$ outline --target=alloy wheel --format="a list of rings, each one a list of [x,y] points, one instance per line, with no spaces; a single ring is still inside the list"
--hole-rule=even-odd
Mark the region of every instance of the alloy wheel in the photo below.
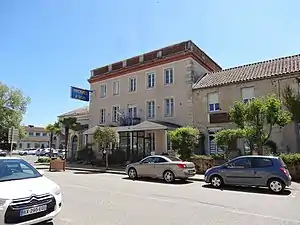
[[[170,171],[166,171],[164,175],[164,178],[166,182],[169,182],[167,183],[173,182],[174,178],[174,174]]]
[[[281,182],[277,180],[274,180],[270,182],[269,186],[272,191],[276,193],[278,193],[282,191],[283,189],[282,183]]]
[[[222,181],[220,177],[216,176],[214,176],[213,178],[212,176],[211,183],[214,187],[220,187],[222,185]]]
[[[128,174],[131,179],[135,179],[137,176],[136,170],[133,168],[131,168],[128,173]]]

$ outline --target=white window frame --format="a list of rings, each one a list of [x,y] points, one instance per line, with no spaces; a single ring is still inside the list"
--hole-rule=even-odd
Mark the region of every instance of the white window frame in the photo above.
[[[208,93],[207,98],[207,102],[208,112],[216,112],[220,111],[219,95],[219,93],[218,92],[214,92],[212,93]],[[214,100],[210,102],[209,98],[210,100],[210,98],[208,97],[213,95],[217,95],[217,100]],[[211,111],[211,105],[213,106],[212,109],[213,108]]]
[[[156,76],[155,72],[146,72],[146,89],[151,89],[155,88],[156,84]],[[151,76],[150,81],[150,86],[149,83],[149,76]]]
[[[117,113],[118,111],[120,114],[120,105],[112,105],[111,112],[111,121],[114,122],[118,122],[119,120],[120,115]],[[114,109],[116,108],[119,110],[117,111],[116,110],[116,115],[115,116]]]
[[[100,98],[105,98],[107,95],[107,84],[106,83],[102,83],[101,85],[100,83],[100,92],[99,95],[100,93]],[[102,88],[105,87],[105,92],[103,96],[102,94]]]
[[[246,103],[253,100],[255,97],[255,90],[253,86],[249,86],[251,87],[245,87],[241,88],[241,94],[243,103]],[[250,92],[253,92],[251,95]],[[249,91],[250,90],[252,91]]]
[[[163,68],[163,73],[164,85],[166,86],[174,84],[175,80],[174,82],[174,68],[172,67],[165,67],[167,68]],[[167,83],[167,78],[166,80],[167,76],[166,71],[170,71],[168,70],[172,70],[172,83],[168,82],[170,83]],[[168,75],[169,77],[169,81],[170,79],[170,74]]]
[[[106,122],[106,109],[104,108],[100,108],[100,119],[99,123],[101,124],[105,124]]]
[[[127,107],[127,114],[130,118],[134,118],[138,117],[138,109],[137,104],[128,104]],[[133,109],[136,108],[136,115],[131,116],[130,114],[129,116],[129,109]],[[133,111],[132,112],[133,114]]]
[[[146,118],[149,119],[155,119],[156,117],[156,100],[154,99],[150,99],[152,100],[147,100],[146,103]],[[152,112],[150,112],[154,115],[150,116],[149,117],[148,103],[150,102],[154,102],[154,106],[152,111],[151,109]]]
[[[172,117],[171,118],[175,116],[175,98],[172,96],[164,98],[164,110],[163,114],[164,112],[164,117],[168,117],[168,118]],[[168,111],[167,108],[167,102],[165,101],[169,100],[170,101],[169,104],[171,103],[171,100],[173,100],[173,111],[171,112],[166,112]]]
[[[112,90],[113,96],[117,96],[120,95],[120,80],[116,80],[112,82]],[[114,89],[116,88],[115,84],[119,84],[117,86],[117,91]]]
[[[137,77],[135,76],[131,76],[133,77],[129,77],[128,80],[128,89],[129,87],[128,91],[131,93],[137,92]],[[133,80],[135,80],[135,88],[134,91],[131,87],[131,80],[135,79]]]

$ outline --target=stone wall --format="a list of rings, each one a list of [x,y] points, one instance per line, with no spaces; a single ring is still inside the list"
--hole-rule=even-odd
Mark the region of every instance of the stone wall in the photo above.
[[[300,164],[287,164],[288,169],[291,175],[293,180],[296,181],[300,181]]]

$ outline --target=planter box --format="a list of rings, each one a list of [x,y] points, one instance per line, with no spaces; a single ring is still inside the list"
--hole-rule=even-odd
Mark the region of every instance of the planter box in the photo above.
[[[50,164],[49,171],[65,171],[66,165],[66,160],[64,160],[57,158],[53,158],[55,159],[51,159]]]
[[[206,170],[212,167],[220,165],[226,162],[225,160],[208,159],[206,159],[198,158],[200,159],[194,158],[191,160],[195,165],[197,173],[202,174],[204,174]]]

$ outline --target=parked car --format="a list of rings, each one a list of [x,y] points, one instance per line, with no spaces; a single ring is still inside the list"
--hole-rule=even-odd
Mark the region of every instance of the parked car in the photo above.
[[[0,156],[5,157],[7,155],[7,151],[3,150],[0,149]]]
[[[179,179],[186,180],[190,177],[194,176],[196,173],[195,165],[191,162],[184,162],[177,158],[169,156],[153,155],[154,156],[149,156],[143,159],[139,162],[130,164],[126,166],[126,172],[131,179],[135,179],[139,177],[146,177],[162,179],[169,183],[173,182],[175,179]]]
[[[206,182],[211,184],[215,187],[218,188],[224,185],[246,186],[267,187],[274,193],[279,193],[283,192],[286,187],[291,185],[291,177],[287,167],[283,161],[279,157],[271,156],[253,156],[241,156],[234,159],[222,165],[210,168],[206,171],[204,176]]]
[[[62,204],[62,197],[60,187],[55,183],[44,176],[43,175],[43,171],[37,171],[34,167],[24,160],[19,158],[5,157],[7,158],[0,158],[0,224],[22,224],[26,225],[40,223],[47,221],[51,221],[61,210]]]

